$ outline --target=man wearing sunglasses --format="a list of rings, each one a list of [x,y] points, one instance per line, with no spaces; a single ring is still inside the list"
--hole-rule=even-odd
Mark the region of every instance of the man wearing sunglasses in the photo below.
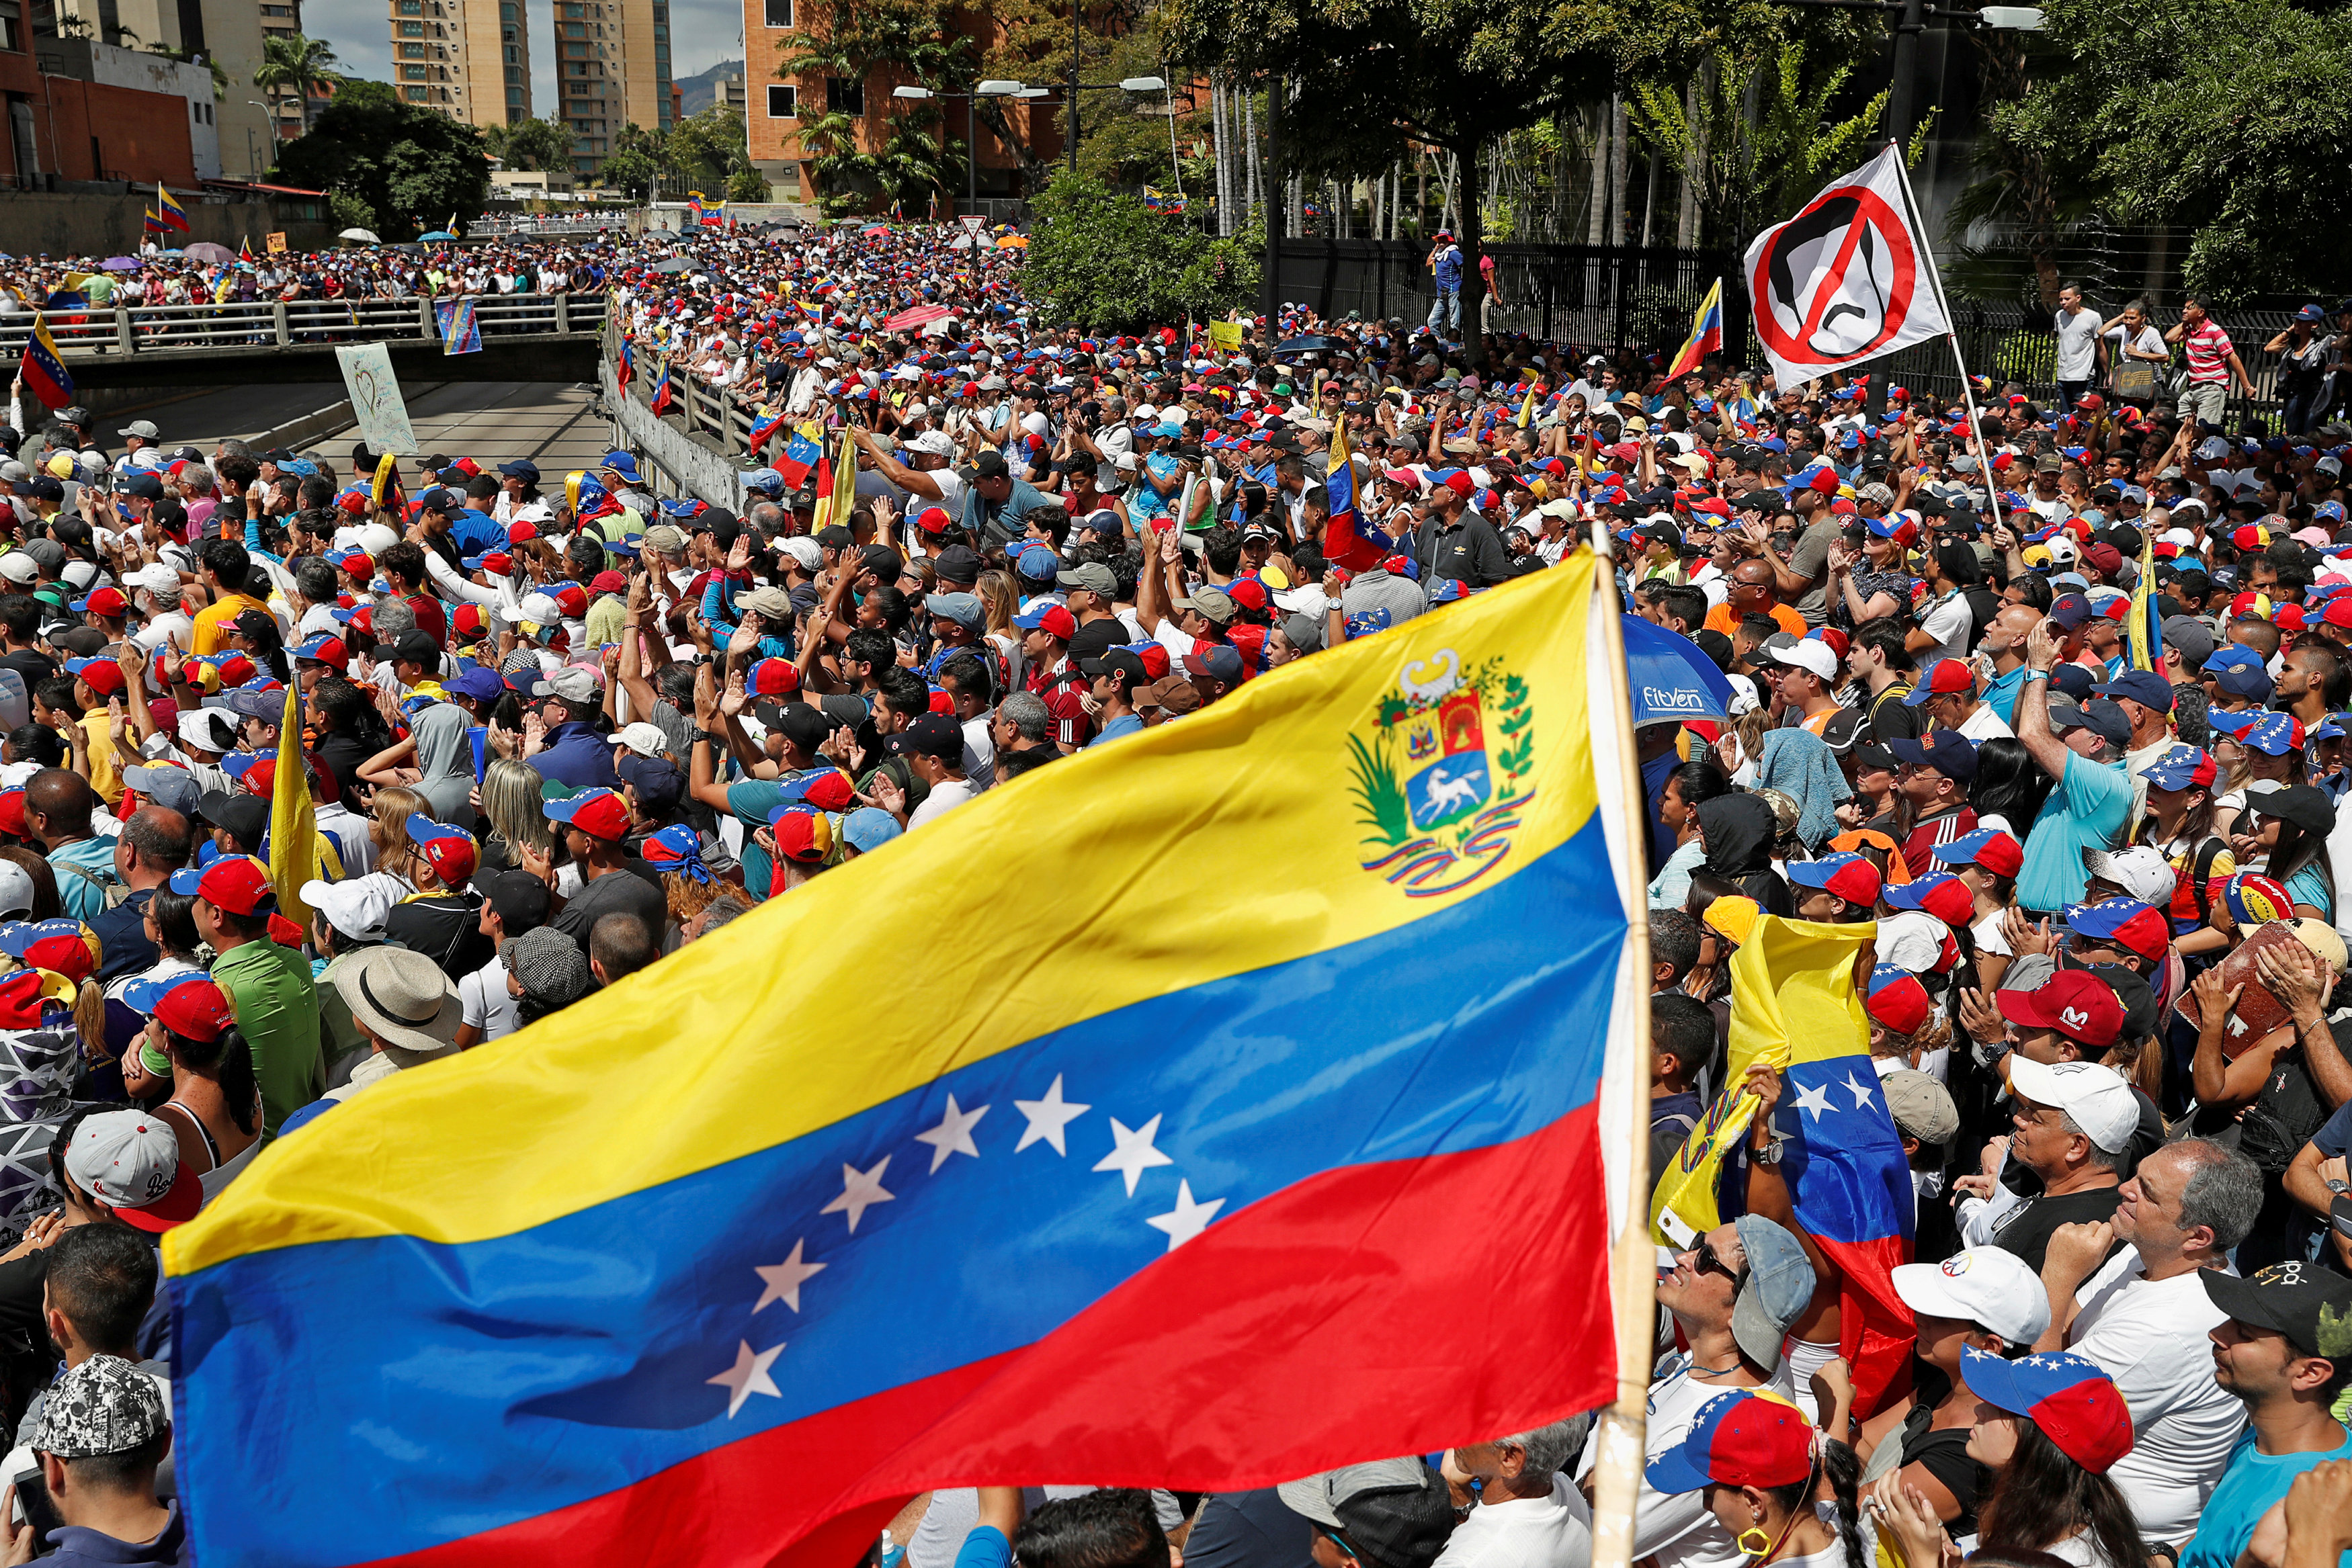
[[[1645,1445],[1650,1461],[1678,1447],[1703,1405],[1725,1390],[1769,1387],[1787,1398],[1791,1391],[1781,1348],[1790,1325],[1808,1304],[1816,1286],[1816,1273],[1796,1235],[1771,1220],[1749,1214],[1697,1237],[1657,1284],[1657,1299],[1673,1315],[1688,1350],[1662,1359],[1651,1385]],[[1663,1496],[1644,1483],[1638,1493],[1633,1557],[1656,1557],[1657,1568],[1696,1568],[1739,1562],[1739,1551],[1698,1492]]]

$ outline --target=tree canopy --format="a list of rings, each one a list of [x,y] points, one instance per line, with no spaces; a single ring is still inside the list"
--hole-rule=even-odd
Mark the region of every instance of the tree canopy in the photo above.
[[[449,214],[479,212],[489,190],[488,158],[480,131],[436,110],[402,102],[390,84],[355,79],[342,86],[306,134],[280,148],[276,172],[283,182],[334,193],[338,217],[370,228],[386,240],[404,240],[445,222]]]
[[[1022,269],[1023,287],[1048,319],[1098,331],[1131,330],[1214,314],[1255,299],[1259,276],[1254,239],[1246,235],[1223,240],[1210,236],[1091,179],[1064,173],[1034,203],[1035,223]]]
[[[2193,234],[2183,273],[2189,285],[2230,298],[2262,292],[2340,292],[2352,287],[2352,254],[2342,241],[2348,203],[2341,174],[2345,147],[2352,142],[2352,99],[2322,86],[2352,76],[2352,39],[2339,12],[2278,0],[2244,0],[2230,8],[2224,26],[2200,0],[2049,0],[2044,32],[2032,42],[2029,86],[1994,115],[1994,138],[2018,158],[2046,164],[2053,187],[2078,191],[2126,223],[2186,225]]]
[[[516,121],[492,124],[484,128],[485,147],[490,155],[499,158],[509,169],[538,171],[570,170],[572,166],[571,148],[572,133],[562,121],[546,119],[527,119]]]

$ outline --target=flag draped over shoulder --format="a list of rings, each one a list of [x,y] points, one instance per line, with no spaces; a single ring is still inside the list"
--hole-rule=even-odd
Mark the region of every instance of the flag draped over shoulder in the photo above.
[[[1842,1353],[1853,1369],[1857,1409],[1867,1412],[1902,1369],[1912,1340],[1910,1316],[1892,1290],[1891,1269],[1910,1260],[1915,1209],[1908,1166],[1867,1049],[1868,1025],[1853,980],[1856,954],[1875,937],[1875,925],[1832,925],[1762,916],[1735,956],[1726,1089],[1691,1134],[1653,1194],[1653,1230],[1657,1239],[1678,1248],[1741,1210],[1745,1175],[1744,1161],[1730,1159],[1751,1123],[1757,1101],[1739,1088],[1750,1065],[1760,1061],[1779,1068],[1784,1082],[1774,1129],[1787,1137],[1780,1164],[1798,1222],[1841,1273]]]
[[[1357,476],[1344,424],[1334,423],[1325,484],[1328,501],[1328,519],[1323,543],[1327,559],[1350,571],[1370,570],[1390,554],[1388,541],[1375,531],[1368,531],[1362,520]]]
[[[179,1483],[198,1557],[239,1564],[637,1564],[649,1540],[677,1563],[849,1562],[905,1498],[927,1487],[1085,1476],[1098,1482],[1232,1490],[1547,1421],[1606,1402],[1616,1388],[1607,1245],[1631,1195],[1618,1150],[1642,1136],[1648,1051],[1632,1049],[1642,966],[1627,940],[1635,861],[1622,780],[1631,723],[1605,671],[1611,601],[1589,555],[1255,679],[1206,711],[1018,779],[508,1039],[388,1077],[278,1144],[166,1244],[179,1337]],[[884,988],[856,930],[873,909],[917,906],[955,939]],[[1232,897],[1234,865],[1257,867],[1265,894]],[[1503,1195],[1514,1224],[1465,1224]],[[1509,1375],[1495,1375],[1495,1335],[1515,1335]],[[1238,784],[1230,759],[1245,737],[1257,761]]]

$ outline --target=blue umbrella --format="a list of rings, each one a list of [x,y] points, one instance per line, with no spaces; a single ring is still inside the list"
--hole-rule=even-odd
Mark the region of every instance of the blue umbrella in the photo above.
[[[428,232],[419,236],[425,241],[451,241],[457,238],[457,235],[445,230]]]
[[[1727,677],[1696,644],[1683,636],[1634,615],[1622,615],[1635,725],[1688,719],[1727,720],[1734,692]]]

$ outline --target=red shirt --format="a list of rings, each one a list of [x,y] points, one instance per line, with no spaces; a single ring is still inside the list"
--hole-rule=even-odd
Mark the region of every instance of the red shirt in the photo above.
[[[1963,804],[1958,810],[1920,821],[1902,845],[1903,859],[1916,879],[1950,869],[1931,859],[1929,852],[1933,848],[1949,843],[1978,830],[1978,818],[1972,808]]]

